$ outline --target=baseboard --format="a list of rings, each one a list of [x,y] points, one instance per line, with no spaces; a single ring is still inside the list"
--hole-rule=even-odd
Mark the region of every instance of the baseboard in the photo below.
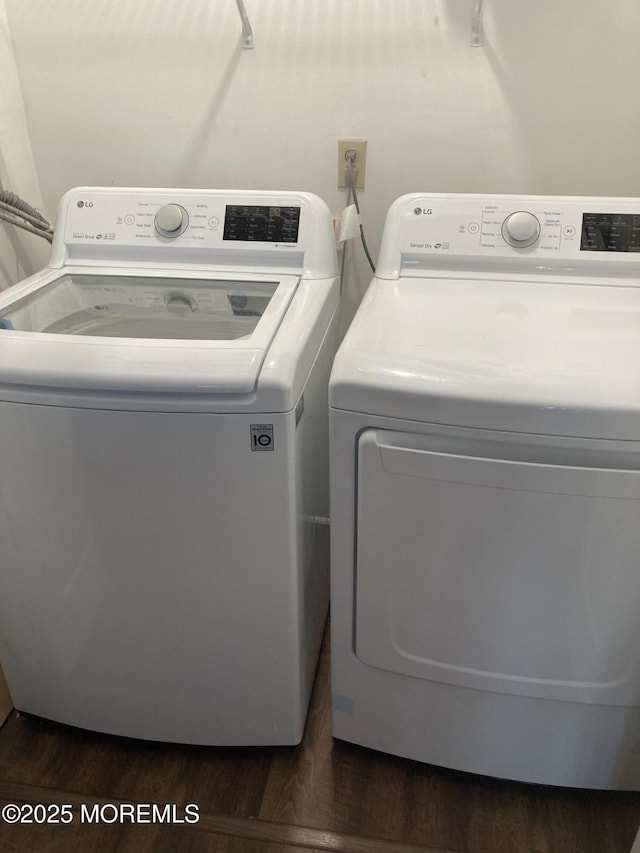
[[[0,667],[0,727],[4,722],[13,708],[13,704],[5,678],[1,666]]]

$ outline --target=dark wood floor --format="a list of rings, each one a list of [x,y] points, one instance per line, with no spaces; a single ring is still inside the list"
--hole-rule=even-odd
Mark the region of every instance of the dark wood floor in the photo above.
[[[629,853],[640,822],[640,794],[587,792],[512,784],[434,768],[333,741],[330,732],[328,643],[326,637],[303,745],[297,748],[241,749],[212,749],[148,743],[88,733],[13,713],[0,731],[0,803],[72,804],[74,823],[49,827],[8,825],[0,820],[0,850],[15,853],[89,851],[135,853],[301,853],[310,849],[338,853],[365,853],[415,851],[481,853]],[[198,804],[201,818],[195,825],[80,824],[80,806],[107,803]]]

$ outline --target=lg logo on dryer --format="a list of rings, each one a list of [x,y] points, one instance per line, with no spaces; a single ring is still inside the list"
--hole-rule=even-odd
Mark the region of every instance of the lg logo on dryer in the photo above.
[[[417,206],[414,210],[414,214],[417,215],[425,214],[426,215],[432,215],[434,211],[430,208],[426,209],[418,207]]]
[[[80,199],[77,203],[77,207],[82,209],[83,207],[91,208],[95,205],[93,201],[88,201],[86,202]]]

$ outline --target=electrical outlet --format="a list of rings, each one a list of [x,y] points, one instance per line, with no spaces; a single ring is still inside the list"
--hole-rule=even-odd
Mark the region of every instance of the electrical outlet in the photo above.
[[[339,188],[350,186],[348,172],[348,164],[346,156],[347,152],[354,152],[354,158],[352,161],[355,178],[355,187],[358,189],[363,189],[365,185],[366,155],[367,141],[363,139],[338,139],[338,146],[337,184]]]

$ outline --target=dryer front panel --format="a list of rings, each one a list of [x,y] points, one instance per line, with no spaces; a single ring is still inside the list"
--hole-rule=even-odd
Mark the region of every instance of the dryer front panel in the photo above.
[[[512,449],[506,454],[479,455],[477,442],[472,453],[429,437],[369,429],[360,434],[357,456],[355,620],[356,655],[363,663],[411,676],[467,687],[533,697],[620,705],[636,703],[639,689],[637,627],[640,620],[640,470],[611,466],[611,455],[590,452],[585,465],[574,452],[569,464],[558,463],[557,454]]]

